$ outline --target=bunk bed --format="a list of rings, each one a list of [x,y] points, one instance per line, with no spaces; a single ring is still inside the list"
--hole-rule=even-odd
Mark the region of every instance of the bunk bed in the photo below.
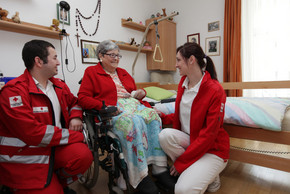
[[[270,146],[275,145],[279,145],[283,146],[283,150],[286,146],[286,151],[277,150],[273,151],[261,150],[250,149],[246,147],[233,145],[231,140],[230,159],[232,160],[261,166],[279,170],[283,171],[290,172],[290,127],[287,126],[288,129],[284,131],[274,131],[266,129],[260,128],[256,128],[244,126],[240,126],[235,124],[224,123],[224,127],[227,132],[232,140],[237,139],[243,141],[243,145],[250,144],[259,144],[263,145],[263,143],[270,144]],[[235,82],[221,83],[225,90],[244,89],[275,89],[286,88],[290,89],[290,81],[266,81],[264,82]],[[152,86],[159,87],[168,90],[177,90],[177,84],[173,84],[161,85],[157,82],[145,82],[141,83],[136,83],[137,88],[144,88]],[[285,157],[280,157],[282,154],[287,156]]]

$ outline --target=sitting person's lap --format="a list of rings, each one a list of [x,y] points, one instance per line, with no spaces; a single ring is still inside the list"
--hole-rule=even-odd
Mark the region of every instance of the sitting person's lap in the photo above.
[[[159,166],[167,166],[167,161],[165,153],[161,149],[158,138],[161,128],[161,121],[157,113],[153,109],[145,107],[145,106],[139,103],[139,101],[133,98],[119,98],[117,106],[121,109],[122,113],[119,115],[113,118],[114,133],[117,134],[120,139],[125,157],[129,170],[130,183],[131,183],[133,187],[137,186],[140,181],[148,174],[148,164],[155,164]]]

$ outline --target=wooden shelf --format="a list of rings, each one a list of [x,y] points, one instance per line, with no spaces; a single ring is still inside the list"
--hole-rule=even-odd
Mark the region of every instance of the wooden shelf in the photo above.
[[[129,28],[143,32],[145,32],[146,28],[146,26],[135,22],[129,21],[128,21],[125,19],[121,19],[121,23],[123,27],[125,27]]]
[[[14,22],[0,20],[0,30],[10,31],[13,32],[25,34],[38,36],[56,39],[64,38],[60,34],[60,32],[54,31],[49,29],[49,27],[39,25],[25,22],[18,23],[14,23]]]
[[[137,52],[138,51],[138,47],[124,44],[118,44],[117,42],[117,44],[121,50],[133,51]],[[152,52],[154,51],[151,49],[143,49],[145,48],[141,49],[142,54],[143,53]]]

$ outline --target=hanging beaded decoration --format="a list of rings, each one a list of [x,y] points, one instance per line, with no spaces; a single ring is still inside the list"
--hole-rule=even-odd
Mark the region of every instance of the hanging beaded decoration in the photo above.
[[[87,17],[86,17],[80,12],[78,8],[76,8],[76,16],[75,14],[76,20],[76,30],[77,34],[75,35],[77,38],[78,44],[79,42],[78,38],[80,37],[78,33],[78,24],[79,24],[84,34],[88,36],[94,36],[96,33],[98,29],[99,25],[100,16],[101,6],[101,0],[98,0],[98,2],[96,8],[94,12],[91,16]],[[95,15],[98,10],[98,18],[96,27],[95,31],[91,34],[88,33],[84,28],[82,24],[81,19],[82,18],[86,20],[90,20],[94,15],[95,17]]]

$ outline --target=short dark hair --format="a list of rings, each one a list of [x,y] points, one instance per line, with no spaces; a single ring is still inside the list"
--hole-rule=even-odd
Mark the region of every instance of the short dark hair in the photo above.
[[[48,51],[48,47],[56,48],[52,45],[52,44],[46,41],[42,40],[32,40],[26,43],[25,44],[22,50],[22,58],[27,69],[27,70],[31,70],[33,68],[34,64],[35,57],[37,56],[45,63],[47,63],[47,58],[49,54]]]

